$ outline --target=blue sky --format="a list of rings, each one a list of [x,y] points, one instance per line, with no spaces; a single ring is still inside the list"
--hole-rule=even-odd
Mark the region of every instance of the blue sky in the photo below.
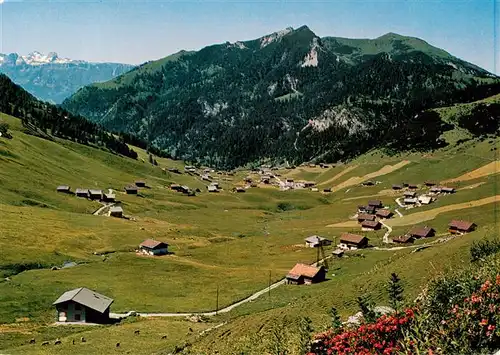
[[[0,53],[16,52],[26,54],[34,50],[43,52],[56,51],[60,56],[95,61],[110,61],[137,64],[148,60],[157,59],[183,49],[198,49],[210,44],[231,41],[253,39],[289,26],[296,27],[306,24],[319,36],[332,36],[374,38],[388,32],[392,32],[419,37],[461,58],[479,65],[491,71],[495,70],[495,33],[500,34],[494,15],[494,0],[446,0],[442,1],[408,0],[380,1],[376,0],[278,1],[265,0],[259,1],[169,1],[165,0],[121,1],[100,0],[58,1],[5,0],[0,6]],[[500,58],[497,53],[497,64]]]

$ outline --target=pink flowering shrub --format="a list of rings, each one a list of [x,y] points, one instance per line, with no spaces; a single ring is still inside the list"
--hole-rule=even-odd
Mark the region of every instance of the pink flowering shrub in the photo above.
[[[459,294],[459,298],[454,298],[455,303],[451,306],[447,304],[442,304],[442,311],[438,313],[432,311],[437,305],[434,299],[431,309],[425,300],[415,307],[407,309],[403,312],[378,318],[375,323],[366,323],[352,329],[342,327],[316,335],[310,354],[411,354],[415,353],[428,354],[449,354],[476,353],[500,348],[500,275],[497,268],[494,274],[475,276],[472,285],[477,285],[471,289],[465,288],[466,297]],[[463,279],[457,278],[455,282],[460,283]],[[434,296],[431,289],[429,299]]]

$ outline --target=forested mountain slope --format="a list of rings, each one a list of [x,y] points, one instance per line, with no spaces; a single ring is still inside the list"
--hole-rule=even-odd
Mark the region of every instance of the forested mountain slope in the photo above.
[[[54,105],[38,100],[22,88],[11,81],[6,75],[0,74],[0,112],[12,115],[21,119],[26,132],[32,134],[48,139],[52,139],[55,137],[65,138],[76,142],[89,145],[90,144],[108,149],[113,152],[117,153],[133,158],[137,158],[137,153],[129,148],[125,141],[124,137],[119,138],[108,132],[98,124],[89,121],[83,117],[72,114]]]
[[[422,113],[425,109],[480,99],[500,91],[500,86],[495,76],[419,39],[390,33],[375,39],[319,38],[307,26],[296,29],[289,28],[255,40],[208,46],[196,52],[182,52],[155,62],[149,62],[109,82],[91,85],[80,90],[62,104],[69,111],[80,114],[110,129],[134,133],[176,158],[225,167],[232,167],[269,158],[275,161],[299,162],[313,160],[345,160],[375,147],[386,146],[393,150],[434,148],[444,144],[439,138],[442,132],[454,127],[441,121],[438,115]]]

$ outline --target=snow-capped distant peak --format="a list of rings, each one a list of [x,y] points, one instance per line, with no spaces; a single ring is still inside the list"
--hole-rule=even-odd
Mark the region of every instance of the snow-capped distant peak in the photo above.
[[[46,56],[42,53],[37,51],[33,51],[27,55],[22,56],[15,53],[7,54],[0,54],[0,65],[4,64],[7,65],[30,65],[37,66],[35,65],[54,64],[79,63],[83,63],[83,61],[68,59],[70,58],[60,58],[56,52],[49,52]]]
[[[293,28],[291,27],[287,27],[289,28],[284,29],[261,38],[261,48],[265,47],[271,43],[276,41],[280,39],[284,36],[292,32]]]
[[[58,64],[62,64],[74,62],[78,62],[67,58],[59,58],[56,52],[51,52],[45,55],[37,51],[35,51],[25,56],[21,56],[26,64],[33,65],[39,65],[53,63]]]

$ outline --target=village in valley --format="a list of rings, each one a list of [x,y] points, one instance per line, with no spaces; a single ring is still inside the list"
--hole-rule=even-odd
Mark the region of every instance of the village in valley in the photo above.
[[[389,190],[383,190],[385,196],[390,196],[392,201],[384,205],[384,201],[371,198],[344,217],[354,223],[347,222],[350,231],[341,232],[331,238],[318,235],[306,236],[303,241],[304,247],[316,249],[316,260],[309,265],[298,261],[287,273],[282,275],[282,281],[288,285],[309,285],[315,283],[324,282],[337,276],[329,270],[329,262],[334,265],[339,258],[349,258],[351,254],[358,255],[359,251],[372,249],[382,251],[409,249],[415,252],[437,243],[441,243],[474,231],[478,226],[472,221],[453,219],[448,223],[448,230],[437,235],[431,224],[421,223],[411,226],[405,233],[394,235],[390,225],[392,220],[404,217],[407,212],[433,203],[457,192],[454,187],[445,186],[433,181],[426,181],[419,183],[407,183],[393,184]],[[248,172],[243,170],[230,172],[220,171],[210,168],[199,168],[187,164],[182,171],[177,168],[161,168],[162,174],[172,173],[171,178],[175,181],[175,176],[186,175],[206,184],[204,190],[173,182],[162,187],[191,198],[203,194],[234,193],[238,194],[254,189],[276,189],[283,194],[290,193],[294,190],[301,190],[307,193],[328,195],[335,191],[335,186],[319,189],[317,182],[298,180],[288,176],[296,167],[283,168],[267,166],[263,166]],[[109,312],[114,300],[83,286],[78,288],[64,292],[53,304],[57,311],[56,324],[108,324],[115,323],[129,316],[137,315],[136,311],[118,314]],[[125,214],[121,205],[120,196],[129,195],[141,198],[142,192],[157,188],[149,186],[144,180],[138,180],[123,187],[121,191],[110,188],[106,190],[77,187],[74,191],[67,185],[57,186],[56,191],[76,198],[99,202],[102,206],[95,211],[93,215],[128,219],[134,221],[136,217]],[[142,241],[134,251],[138,256],[167,257],[174,254],[170,251],[168,242],[150,238]],[[343,192],[346,196],[351,189],[363,190],[384,184],[383,181],[366,180],[357,185],[353,184]],[[320,170],[329,169],[334,164],[303,164],[297,168]],[[387,230],[381,240],[375,241],[378,237],[371,234],[382,229]]]

